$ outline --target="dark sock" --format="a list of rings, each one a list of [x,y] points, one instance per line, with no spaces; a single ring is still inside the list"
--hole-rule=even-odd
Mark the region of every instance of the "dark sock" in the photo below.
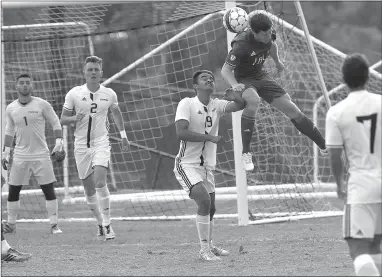
[[[241,153],[246,153],[250,152],[250,145],[252,137],[252,135],[254,127],[255,120],[254,118],[250,118],[243,115],[242,114],[241,121],[241,126],[242,140],[243,152]]]
[[[308,118],[304,115],[303,115],[297,119],[293,119],[291,120],[292,122],[299,131],[303,134],[307,136],[313,141],[315,142],[320,149],[325,149],[326,147],[324,138],[320,132],[310,119]]]

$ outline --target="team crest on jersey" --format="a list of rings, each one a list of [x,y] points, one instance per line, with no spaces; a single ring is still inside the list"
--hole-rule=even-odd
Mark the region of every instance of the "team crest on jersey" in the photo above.
[[[86,101],[86,97],[84,97],[83,96],[82,101]]]
[[[233,61],[236,59],[236,56],[232,54],[231,53],[230,60]]]
[[[198,114],[204,114],[200,111],[198,111]]]

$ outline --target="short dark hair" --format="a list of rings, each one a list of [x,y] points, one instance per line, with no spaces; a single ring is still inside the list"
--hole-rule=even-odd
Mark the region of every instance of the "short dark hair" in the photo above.
[[[215,79],[215,78],[212,72],[208,70],[200,70],[196,71],[193,75],[193,84],[197,84],[198,80],[198,76],[202,74],[202,73],[206,73],[210,75],[210,77],[211,75],[214,81]]]
[[[22,78],[30,78],[31,80],[31,78],[30,74],[26,73],[25,73],[18,75],[16,79],[16,81],[17,83],[19,79]]]
[[[255,11],[249,14],[249,23],[251,30],[255,32],[255,33],[259,33],[261,31],[267,31],[272,28],[273,24],[273,23],[269,17],[265,14],[260,12]]]
[[[367,59],[363,54],[355,53],[345,58],[342,66],[342,70],[343,80],[348,87],[352,89],[355,88],[359,88],[365,86],[369,78],[369,64]]]
[[[102,58],[96,57],[98,56],[89,56],[85,59],[84,63],[84,67],[85,67],[87,63],[95,63],[100,64],[100,65],[102,69]]]

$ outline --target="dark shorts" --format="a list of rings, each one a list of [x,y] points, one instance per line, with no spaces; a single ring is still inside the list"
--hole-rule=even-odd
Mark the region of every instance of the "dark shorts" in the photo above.
[[[243,78],[238,80],[238,82],[244,84],[245,86],[244,90],[243,91],[247,89],[248,88],[254,88],[257,92],[259,96],[269,103],[270,103],[276,98],[278,98],[286,94],[286,93],[282,86],[278,84],[275,80],[268,75],[266,75],[260,79],[248,78]]]

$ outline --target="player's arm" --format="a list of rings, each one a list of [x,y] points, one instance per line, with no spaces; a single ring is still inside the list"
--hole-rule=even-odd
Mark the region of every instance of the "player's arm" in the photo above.
[[[234,89],[228,88],[225,92],[224,99],[228,101],[228,102],[225,103],[223,110],[224,113],[230,113],[238,111],[244,109],[246,103],[244,99],[238,95],[237,94],[237,93],[232,90]]]
[[[276,43],[276,42],[273,41],[270,50],[270,54],[269,52],[270,57],[274,60],[276,67],[279,70],[277,71],[282,71],[284,69],[284,65],[280,60],[278,51],[278,47]]]
[[[15,130],[16,130],[14,121],[10,113],[10,109],[7,105],[6,112],[6,125],[5,130],[4,143],[2,157],[2,165],[5,171],[6,169],[7,171],[7,165],[9,161],[9,159],[10,151],[13,145]]]
[[[43,102],[44,104],[43,110],[43,114],[45,118],[49,123],[52,127],[54,135],[56,139],[56,144],[54,149],[53,152],[57,151],[61,151],[61,149],[59,149],[63,142],[63,138],[62,129],[60,122],[60,121],[52,106],[47,102]]]
[[[72,91],[69,91],[65,97],[65,103],[64,103],[60,118],[60,123],[63,125],[69,125],[78,121],[81,121],[85,116],[85,114],[83,114],[79,113],[75,114],[74,107],[74,101],[72,97]]]
[[[241,89],[239,89],[240,85],[236,79],[234,74],[234,70],[236,67],[242,55],[242,51],[240,47],[237,43],[234,42],[232,48],[232,49],[228,54],[226,58],[225,62],[221,70],[221,74],[224,79],[230,86],[236,90],[235,88],[238,88],[238,92],[239,91],[245,87],[242,85]]]
[[[121,138],[125,138],[127,139],[126,131],[125,130],[123,117],[119,107],[118,103],[114,103],[110,108],[111,113],[113,117],[115,123],[120,133],[121,137]]]
[[[342,158],[343,148],[343,138],[337,123],[336,121],[336,117],[334,113],[332,108],[330,108],[326,116],[325,132],[326,134],[326,146],[329,152],[330,165],[332,173],[335,178],[337,186],[337,193],[339,198],[343,198],[345,194],[344,173],[344,163]]]
[[[176,132],[179,140],[193,142],[205,142],[210,141],[216,143],[222,140],[220,136],[215,137],[207,134],[202,134],[191,131],[188,129],[189,125],[190,117],[191,113],[190,112],[190,106],[187,100],[188,99],[184,99],[179,102],[177,109],[175,118],[175,122]]]

